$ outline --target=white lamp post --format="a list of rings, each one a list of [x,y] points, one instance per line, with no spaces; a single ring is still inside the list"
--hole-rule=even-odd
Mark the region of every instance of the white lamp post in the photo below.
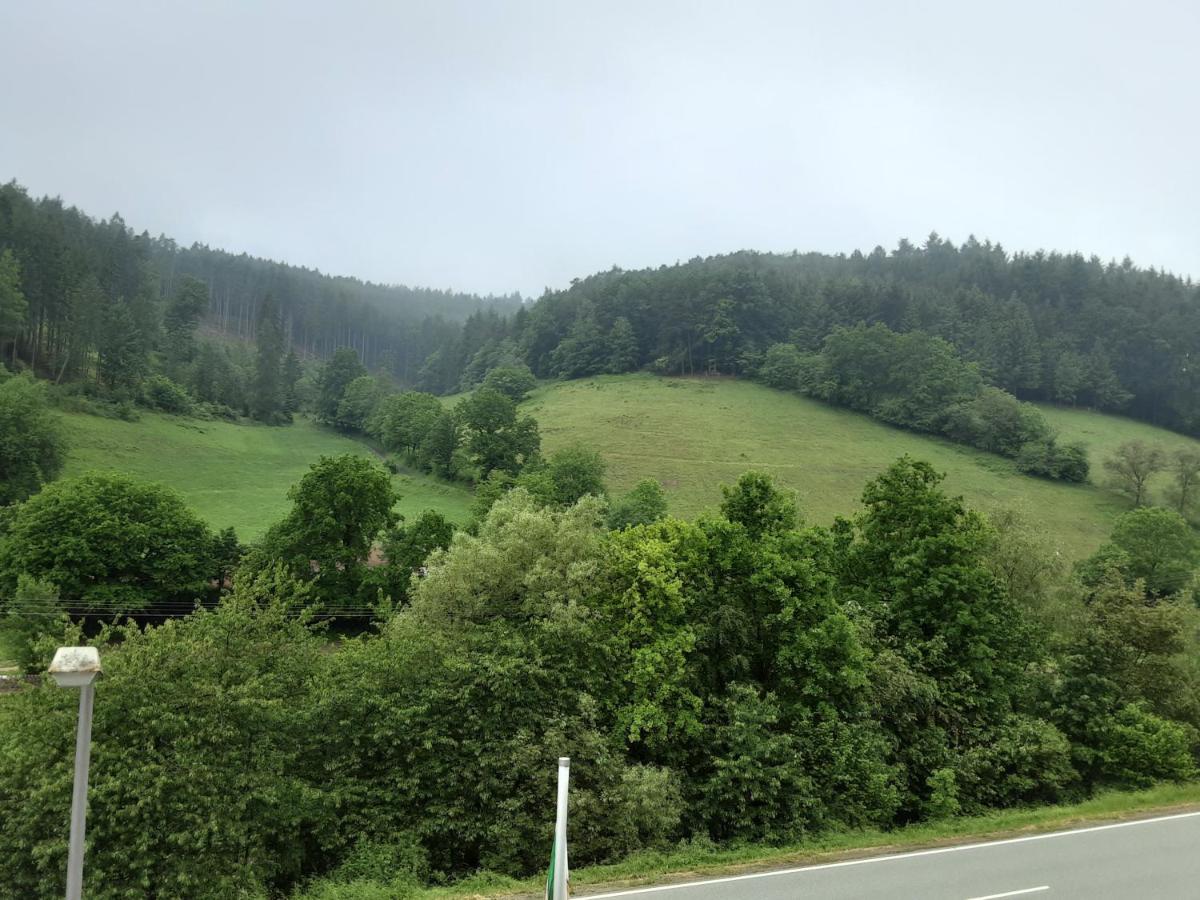
[[[70,827],[70,837],[66,891],[66,900],[80,900],[82,893],[82,883],[87,789],[91,742],[91,731],[95,680],[102,672],[98,650],[93,647],[59,647],[48,671],[60,687],[80,688],[80,695]]]

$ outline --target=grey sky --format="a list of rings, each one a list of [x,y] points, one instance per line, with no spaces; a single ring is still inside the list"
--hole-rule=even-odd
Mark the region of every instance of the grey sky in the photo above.
[[[628,269],[743,248],[848,250],[922,239],[932,228],[957,242],[973,232],[1015,249],[1076,249],[1200,276],[1200,68],[1196,60],[1200,5],[1192,2],[872,3],[474,2],[73,2],[11,0],[0,5],[0,180],[15,178],[36,194],[53,193],[97,216],[119,211],[136,228],[381,281],[534,295],[615,263]]]

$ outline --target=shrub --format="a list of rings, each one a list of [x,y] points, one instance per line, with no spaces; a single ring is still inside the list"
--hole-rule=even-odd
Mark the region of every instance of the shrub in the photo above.
[[[1140,788],[1148,787],[1158,780],[1185,780],[1196,776],[1194,752],[1197,742],[1197,732],[1188,725],[1168,720],[1149,712],[1143,705],[1130,703],[1099,722],[1096,728],[1096,755],[1102,780],[1116,785]]]
[[[1079,777],[1071,764],[1071,748],[1068,739],[1053,725],[1043,720],[1015,715],[1008,718],[986,741],[967,751],[958,768],[963,793],[968,798],[967,811],[977,812],[990,807],[1006,807],[1024,803],[1050,803],[1060,801],[1064,793]]]
[[[143,394],[144,400],[147,405],[165,412],[180,414],[186,414],[190,412],[192,407],[192,401],[186,390],[165,376],[161,375],[153,375],[143,383]]]
[[[664,517],[667,511],[667,501],[665,493],[660,483],[653,479],[644,479],[626,494],[614,501],[608,514],[608,528],[616,530],[652,523]]]
[[[371,882],[413,884],[422,884],[429,877],[429,863],[427,854],[419,839],[411,833],[401,832],[392,836],[386,843],[361,839],[333,872],[330,880],[341,882]]]
[[[214,610],[144,631],[133,625],[113,630],[100,638],[105,677],[96,688],[84,894],[97,900],[124,897],[222,898],[244,896],[271,883],[298,877],[307,834],[323,819],[319,793],[307,784],[300,753],[312,736],[307,687],[319,664],[320,642],[281,605],[260,606],[238,598]],[[66,859],[65,825],[70,804],[77,696],[48,682],[5,698],[0,705],[0,806],[5,812],[0,834],[0,896],[30,898],[59,896]]]
[[[518,486],[525,487],[536,500],[544,505],[569,506],[587,495],[604,497],[607,493],[603,479],[606,467],[598,452],[580,446],[560,448],[545,459],[526,469],[517,481]]]
[[[8,640],[17,668],[24,673],[31,674],[41,671],[46,663],[39,653],[39,640],[48,633],[61,632],[68,619],[61,607],[57,590],[53,585],[22,575],[18,577],[15,593],[11,600],[0,606],[0,630]]]
[[[775,388],[794,390],[798,388],[802,361],[800,351],[792,344],[773,344],[766,352],[757,370],[758,378],[767,385]]]
[[[932,819],[943,819],[958,815],[961,811],[956,770],[952,767],[943,767],[935,770],[928,776],[926,783],[929,790],[929,798],[925,805],[925,814]]]
[[[1037,407],[1019,401],[1005,391],[992,387],[985,387],[977,397],[949,408],[943,432],[953,440],[1008,457],[1016,456],[1022,447],[1032,441],[1048,440],[1050,431]]]
[[[536,379],[527,366],[505,366],[496,368],[488,372],[482,383],[481,388],[495,390],[507,396],[515,402],[521,403],[536,386]]]
[[[1061,445],[1051,438],[1027,442],[1020,449],[1016,457],[1016,465],[1019,471],[1035,476],[1078,483],[1086,482],[1090,469],[1085,446],[1077,443]]]

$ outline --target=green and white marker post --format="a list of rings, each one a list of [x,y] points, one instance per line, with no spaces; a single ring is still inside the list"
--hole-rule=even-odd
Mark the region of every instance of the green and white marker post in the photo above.
[[[551,859],[547,882],[546,900],[569,900],[569,874],[567,844],[567,817],[569,772],[570,760],[568,756],[559,758],[556,820]]]

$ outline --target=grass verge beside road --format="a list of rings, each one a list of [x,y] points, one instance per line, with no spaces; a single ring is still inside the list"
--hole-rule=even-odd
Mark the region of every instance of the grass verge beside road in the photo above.
[[[773,848],[750,846],[733,849],[716,849],[699,845],[636,854],[619,863],[583,868],[571,872],[572,893],[578,896],[651,884],[660,884],[767,869],[821,863],[846,858],[880,855],[899,851],[1019,836],[1200,807],[1200,782],[1159,786],[1138,792],[1106,792],[1078,804],[1000,811],[989,815],[955,818],[888,831],[865,830],[826,834],[792,846]],[[544,876],[518,880],[483,874],[448,888],[428,889],[413,896],[433,900],[482,900],[486,898],[540,898],[544,889]]]

